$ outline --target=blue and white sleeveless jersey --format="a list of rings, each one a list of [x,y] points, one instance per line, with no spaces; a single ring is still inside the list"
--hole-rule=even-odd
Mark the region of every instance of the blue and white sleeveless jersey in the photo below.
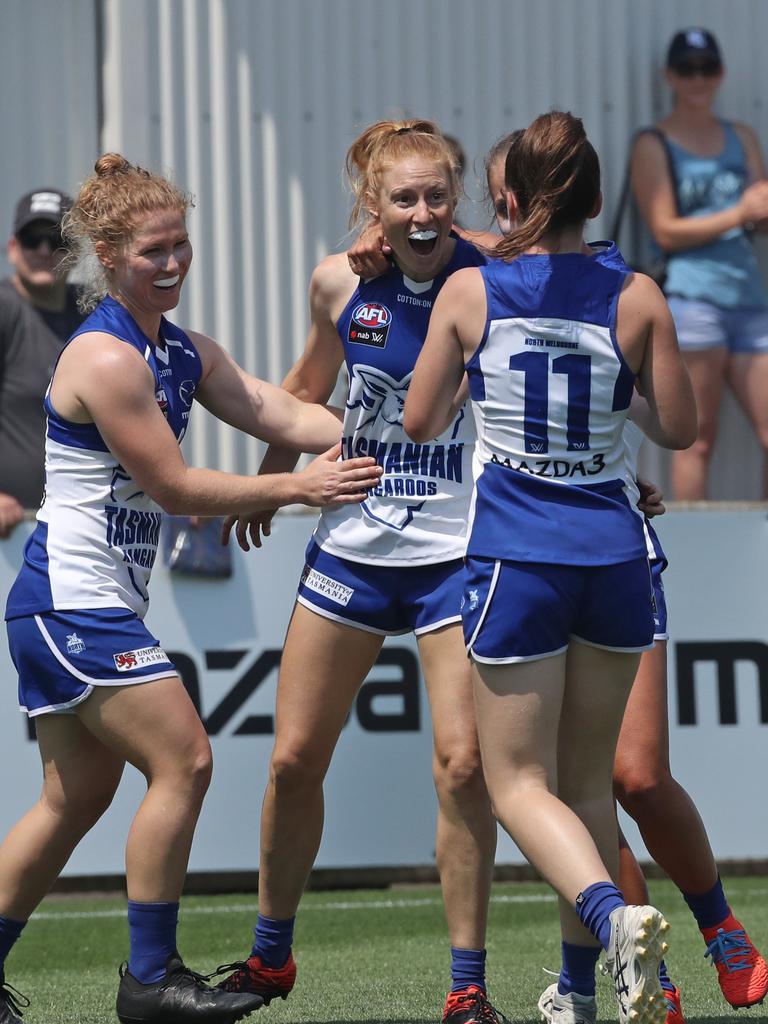
[[[622,433],[635,379],[616,342],[615,328],[617,303],[627,272],[620,265],[607,266],[593,256],[572,253],[555,255],[522,255],[511,263],[495,261],[482,268],[489,308],[482,342],[466,365],[478,433],[468,552],[470,556],[581,565],[613,564],[645,555],[641,520],[632,510],[625,492],[626,462]]]
[[[382,276],[359,284],[337,322],[350,382],[343,427],[342,457],[374,456],[385,472],[363,504],[323,510],[313,537],[324,550],[347,560],[384,565],[431,564],[461,557],[465,554],[469,498],[472,490],[472,458],[475,436],[474,423],[466,405],[440,437],[423,444],[414,444],[403,430],[403,408],[415,363],[425,339],[433,302],[447,277],[460,268],[485,264],[485,259],[474,247],[457,237],[451,260],[433,281],[417,283],[407,278],[395,265]]]
[[[45,497],[37,516],[37,525],[25,548],[23,566],[10,592],[5,618],[54,611],[126,607],[142,618],[148,607],[148,583],[157,548],[162,514],[160,507],[140,489],[108,448],[94,423],[77,424],[63,419],[51,405],[50,386],[44,402],[47,413]],[[182,439],[201,372],[200,358],[186,333],[162,318],[160,333],[163,344],[154,344],[144,335],[128,311],[108,295],[69,340],[88,332],[108,333],[139,350],[154,374],[156,399],[178,441]]]

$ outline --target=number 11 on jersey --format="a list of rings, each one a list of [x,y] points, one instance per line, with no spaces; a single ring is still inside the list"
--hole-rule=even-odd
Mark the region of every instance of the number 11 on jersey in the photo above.
[[[589,451],[589,432],[591,357],[584,354],[570,353],[552,358],[548,352],[526,351],[510,357],[509,370],[524,372],[524,414],[525,452],[531,454],[549,453],[548,421],[549,411],[549,372],[566,375],[568,396],[566,420],[568,451]]]

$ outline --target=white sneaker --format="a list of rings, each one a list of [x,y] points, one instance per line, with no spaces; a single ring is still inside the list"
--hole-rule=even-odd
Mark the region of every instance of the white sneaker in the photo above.
[[[662,914],[652,906],[624,906],[616,908],[610,915],[611,933],[609,946],[606,956],[606,965],[615,987],[620,1024],[665,1024],[666,1014],[665,997],[659,981],[659,964],[668,948],[663,938],[669,927]]]
[[[551,1024],[595,1024],[597,1013],[596,997],[583,995],[573,992],[565,995],[559,994],[557,982],[547,987],[539,998],[538,1005],[542,1020]]]

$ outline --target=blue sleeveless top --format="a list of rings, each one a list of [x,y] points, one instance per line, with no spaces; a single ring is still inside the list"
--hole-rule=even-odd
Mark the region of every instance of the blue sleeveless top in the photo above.
[[[760,309],[768,306],[765,289],[752,244],[742,228],[737,226],[706,245],[671,253],[668,258],[665,290],[667,294],[710,303],[725,308]],[[739,136],[730,122],[722,121],[726,144],[718,155],[705,157],[691,153],[667,138],[676,178],[679,212],[681,216],[706,216],[736,205],[749,182],[746,155]]]

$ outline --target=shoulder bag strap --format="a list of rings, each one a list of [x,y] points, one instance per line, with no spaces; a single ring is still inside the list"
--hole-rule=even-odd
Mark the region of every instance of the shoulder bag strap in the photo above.
[[[679,212],[678,184],[671,152],[666,135],[659,129],[653,126],[638,131],[632,138],[623,181],[621,193],[614,219],[610,236],[612,240],[617,241],[625,212],[628,206],[631,190],[631,153],[638,136],[647,133],[656,136],[662,144],[667,161],[669,175],[673,190],[676,211]]]

